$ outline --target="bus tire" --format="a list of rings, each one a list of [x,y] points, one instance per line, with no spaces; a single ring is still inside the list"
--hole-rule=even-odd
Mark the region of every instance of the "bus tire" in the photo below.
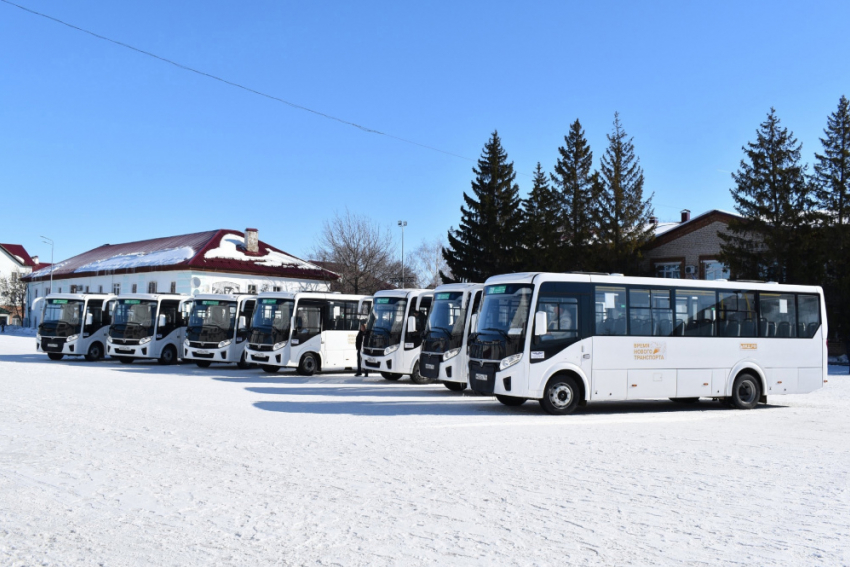
[[[691,404],[699,402],[700,398],[698,397],[690,397],[688,398],[670,398],[671,401],[678,403],[687,404]]]
[[[50,360],[54,360],[56,361],[61,360],[64,356],[64,354],[60,353],[47,353]]]
[[[162,351],[160,356],[158,360],[159,364],[164,365],[169,365],[174,364],[177,360],[177,356],[176,349],[171,345],[167,345]]]
[[[251,367],[251,363],[248,362],[246,352],[245,354],[244,350],[242,356],[240,360],[237,364],[238,368],[243,369],[248,369]]]
[[[267,365],[261,364],[260,367],[264,372],[273,374],[278,372],[280,368],[280,367],[272,365]]]
[[[402,375],[400,374],[393,373],[389,372],[381,372],[381,376],[385,379],[391,381],[396,381],[400,379]]]
[[[751,374],[746,372],[738,375],[733,384],[730,400],[733,407],[739,409],[753,409],[758,403],[761,396],[761,387],[760,380]]]
[[[498,401],[504,405],[511,407],[517,407],[523,405],[526,401],[526,399],[512,396],[502,395],[498,394],[495,396]]]
[[[127,357],[121,356],[123,357],[116,357],[121,363],[125,364],[129,364],[133,363],[134,359],[131,357]]]
[[[311,353],[305,353],[302,357],[298,367],[298,373],[307,376],[311,376],[317,371],[318,367],[318,363],[315,356]]]
[[[552,415],[566,415],[574,412],[577,407],[580,400],[580,390],[576,381],[572,376],[564,374],[557,374],[548,381],[544,391],[543,398],[539,402],[544,411]]]
[[[206,368],[210,367],[211,363],[210,361],[196,361],[195,363],[198,367],[202,368]]]
[[[95,342],[91,344],[85,357],[86,360],[91,362],[99,360],[103,357],[103,348],[102,344],[98,342]]]
[[[419,368],[420,368],[418,360],[414,365],[412,372],[410,376],[411,381],[416,384],[427,384],[432,382],[432,379],[424,376],[420,374]]]
[[[445,381],[447,382],[443,382],[444,386],[450,390],[455,392],[459,392],[464,390],[468,387],[466,383],[452,382]]]

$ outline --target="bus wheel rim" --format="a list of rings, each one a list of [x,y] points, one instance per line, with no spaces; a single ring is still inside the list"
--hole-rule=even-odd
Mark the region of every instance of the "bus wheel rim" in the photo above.
[[[563,408],[568,406],[572,400],[572,390],[566,384],[560,383],[552,387],[549,397],[550,400],[553,405],[558,408]]]
[[[753,383],[749,380],[745,380],[739,385],[738,390],[738,396],[741,401],[745,403],[750,403],[754,400],[755,396],[755,388]]]

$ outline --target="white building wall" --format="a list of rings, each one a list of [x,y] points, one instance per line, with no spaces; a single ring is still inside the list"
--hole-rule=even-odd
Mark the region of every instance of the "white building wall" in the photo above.
[[[177,293],[192,295],[200,293],[222,293],[226,291],[247,293],[250,285],[256,286],[257,293],[278,288],[282,291],[330,291],[329,282],[302,279],[266,277],[231,273],[182,270],[181,271],[147,272],[132,274],[104,275],[70,278],[54,278],[53,291],[57,293],[70,293],[72,285],[81,287],[77,292],[97,292],[112,293],[114,283],[120,284],[120,294],[130,294],[135,283],[137,293],[147,293],[149,282],[157,282],[157,293],[169,293],[174,281]],[[48,295],[50,288],[50,280],[28,284],[28,304],[31,308],[34,299]],[[37,316],[30,316],[30,324],[35,327],[38,323]]]

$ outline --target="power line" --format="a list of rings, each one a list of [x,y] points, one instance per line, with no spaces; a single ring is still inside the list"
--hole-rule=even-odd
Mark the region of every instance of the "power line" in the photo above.
[[[20,9],[31,14],[36,15],[92,36],[172,65],[180,69],[200,75],[246,91],[274,101],[282,103],[296,109],[305,111],[333,121],[354,127],[362,131],[387,137],[405,143],[417,146],[468,161],[476,162],[476,160],[431,146],[383,132],[318,111],[254,89],[209,73],[202,71],[111,38],[96,33],[40,12],[28,8],[7,0],[0,0],[2,2]]]

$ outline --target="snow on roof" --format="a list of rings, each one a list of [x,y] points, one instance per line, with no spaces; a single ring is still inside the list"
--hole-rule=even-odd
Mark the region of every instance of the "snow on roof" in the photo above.
[[[249,255],[244,252],[245,248],[244,237],[237,234],[227,234],[220,239],[218,247],[208,250],[203,257],[207,259],[222,259],[249,262],[268,267],[278,267],[287,266],[307,268],[318,268],[308,263],[282,252],[276,251],[267,246],[264,254],[255,254]]]
[[[338,279],[337,275],[316,265],[302,260],[262,242],[258,241],[259,253],[248,253],[245,249],[243,232],[219,229],[210,231],[111,245],[107,244],[75,256],[51,267],[45,267],[24,278],[30,281],[49,278],[52,271],[54,279],[64,277],[78,277],[83,274],[118,273],[177,270],[197,270],[256,275],[267,277],[287,277],[326,281]]]
[[[74,273],[109,271],[144,267],[161,266],[177,264],[190,259],[195,255],[195,250],[188,246],[178,248],[147,252],[120,254],[88,263],[74,269]]]
[[[659,223],[654,227],[654,233],[656,237],[678,226],[681,223],[673,222],[665,222]]]

